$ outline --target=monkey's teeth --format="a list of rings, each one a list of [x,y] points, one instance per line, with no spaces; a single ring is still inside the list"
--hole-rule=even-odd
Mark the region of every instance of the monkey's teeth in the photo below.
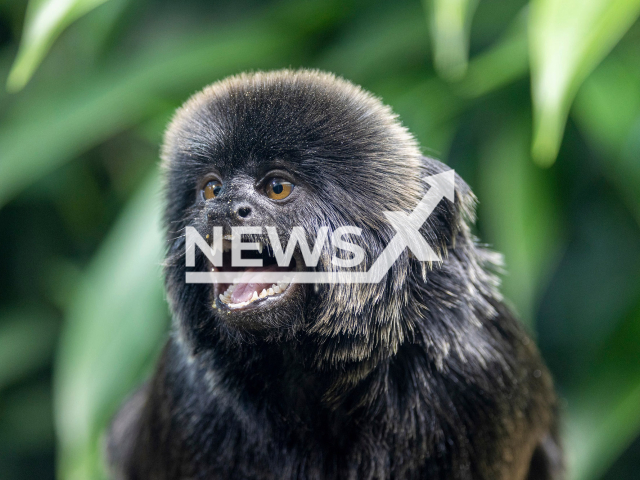
[[[263,245],[262,243],[258,243],[258,250],[261,255],[263,251]]]
[[[234,291],[237,286],[238,285],[232,284],[226,289],[226,291],[218,295],[221,302],[226,304],[230,304],[231,296],[232,292]]]
[[[231,308],[241,308],[257,300],[271,296],[277,295],[283,292],[289,284],[289,282],[280,282],[277,284],[273,284],[267,289],[263,289],[258,295],[258,291],[254,291],[252,297],[247,301],[236,303],[231,303],[231,295],[232,293],[238,285],[236,284],[231,284],[223,294],[220,294],[220,300]],[[284,284],[284,288],[280,287]]]

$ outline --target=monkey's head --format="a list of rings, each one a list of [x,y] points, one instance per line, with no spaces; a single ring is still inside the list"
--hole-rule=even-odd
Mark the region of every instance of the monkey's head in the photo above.
[[[217,344],[222,339],[275,342],[295,339],[309,347],[317,364],[352,363],[392,354],[398,346],[416,333],[414,320],[430,315],[428,306],[423,303],[432,266],[413,260],[405,249],[380,283],[334,283],[316,284],[261,281],[260,272],[302,272],[367,271],[396,234],[383,212],[396,211],[411,212],[429,188],[423,177],[447,170],[441,163],[422,157],[416,142],[387,106],[355,85],[329,74],[309,70],[272,72],[238,75],[214,84],[193,96],[177,113],[167,131],[163,151],[166,180],[166,224],[168,232],[167,291],[179,332],[197,352]],[[458,236],[469,234],[461,214],[469,212],[471,195],[458,178],[455,204],[443,200],[421,229],[433,249],[444,256]],[[192,284],[185,281],[185,271],[212,271],[212,264],[197,248],[195,269],[185,268],[185,227],[194,227],[202,237],[213,241],[213,226],[222,227],[223,262],[214,271],[237,273],[237,283]],[[296,226],[304,234],[311,251],[318,237],[323,242],[317,264],[308,266],[298,242],[289,262],[281,266],[276,260],[273,241],[264,227],[275,228],[284,251]],[[229,238],[233,227],[259,227],[253,234],[243,236],[242,241],[257,243],[259,248],[241,253],[244,259],[261,260],[262,267],[232,265]],[[337,248],[334,232],[342,226],[355,226],[360,234],[343,237],[364,249],[364,261],[347,269],[336,264],[355,256]],[[430,294],[436,299],[448,287],[436,281]]]

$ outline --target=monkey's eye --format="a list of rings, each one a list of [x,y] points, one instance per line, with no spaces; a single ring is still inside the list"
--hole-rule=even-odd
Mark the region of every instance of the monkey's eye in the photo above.
[[[269,198],[273,200],[281,200],[287,198],[292,192],[294,188],[294,184],[281,178],[272,178],[268,183],[266,187],[266,193]]]
[[[215,198],[220,194],[222,186],[221,182],[217,180],[210,180],[205,186],[202,191],[203,196],[205,200],[209,200]]]

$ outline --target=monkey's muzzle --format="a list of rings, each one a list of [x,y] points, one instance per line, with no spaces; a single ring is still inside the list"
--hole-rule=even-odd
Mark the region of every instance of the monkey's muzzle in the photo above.
[[[242,309],[259,306],[278,301],[285,295],[292,285],[289,280],[273,283],[265,283],[261,281],[261,274],[268,272],[291,272],[296,270],[296,260],[292,257],[289,266],[283,267],[278,265],[272,249],[268,243],[259,243],[259,250],[248,250],[242,252],[243,259],[262,259],[262,267],[233,267],[231,260],[231,241],[223,240],[223,265],[219,267],[212,267],[212,271],[221,272],[238,272],[238,277],[234,283],[213,283],[214,308],[227,309]]]

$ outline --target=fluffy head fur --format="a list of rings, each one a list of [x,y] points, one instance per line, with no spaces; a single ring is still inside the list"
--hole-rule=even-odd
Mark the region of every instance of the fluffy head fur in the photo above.
[[[497,289],[499,256],[479,246],[469,231],[476,199],[461,178],[456,177],[455,201],[442,200],[420,231],[444,261],[432,264],[416,261],[405,250],[380,284],[296,285],[294,292],[274,305],[236,313],[212,307],[211,285],[185,284],[184,227],[193,226],[204,236],[215,225],[276,225],[284,243],[292,226],[303,226],[311,244],[320,227],[360,226],[366,255],[360,270],[367,270],[396,233],[383,215],[383,211],[411,211],[429,188],[422,178],[448,170],[442,163],[422,156],[415,141],[387,106],[365,91],[332,75],[310,70],[242,74],[217,83],[194,95],[176,114],[167,131],[162,155],[166,178],[166,222],[169,246],[165,281],[175,321],[175,337],[170,340],[134,429],[140,432],[135,450],[117,463],[127,466],[120,471],[161,472],[154,449],[164,452],[162,479],[185,475],[230,478],[426,478],[544,479],[559,473],[559,452],[554,437],[554,398],[550,379],[532,343],[503,305]],[[291,201],[276,205],[257,193],[261,178],[272,169],[284,170],[295,179],[297,194]],[[210,203],[199,200],[198,191],[213,170],[225,181],[224,194]],[[324,249],[316,270],[331,271],[332,248]],[[243,220],[234,214],[239,205],[249,204],[253,215]],[[206,262],[201,254],[195,270],[205,270]],[[242,458],[254,459],[241,468]]]
[[[189,334],[193,326],[188,323],[196,317],[209,336],[212,330],[228,327],[205,302],[184,301],[192,295],[201,298],[206,287],[184,284],[184,226],[202,225],[201,231],[211,231],[205,205],[195,201],[199,180],[212,166],[229,175],[250,174],[269,162],[283,162],[306,186],[309,194],[284,216],[265,215],[255,223],[281,226],[285,237],[291,226],[303,225],[312,243],[320,226],[330,226],[330,232],[343,225],[361,226],[368,260],[360,269],[367,270],[396,233],[383,215],[384,211],[412,211],[428,188],[423,178],[446,170],[441,163],[422,157],[414,139],[391,111],[376,98],[348,82],[318,71],[284,71],[239,75],[213,85],[192,97],[177,113],[166,134],[163,158],[168,180],[166,220],[174,254],[168,263],[169,293],[176,316]],[[266,327],[273,326],[276,339],[302,332],[317,343],[315,363],[333,365],[387,357],[396,352],[400,344],[415,337],[417,325],[412,319],[429,317],[428,307],[414,302],[412,290],[423,285],[432,266],[411,261],[406,250],[381,284],[346,284],[326,285],[305,293],[292,317],[282,310],[267,312],[261,320]],[[443,278],[443,284],[430,289],[432,295],[440,294],[465,310],[464,317],[473,318],[496,312],[475,293],[497,296],[497,280],[488,273],[498,258],[474,245],[465,221],[473,215],[474,197],[459,177],[455,206],[443,202],[422,229],[425,236],[444,257],[455,243],[465,265],[454,256],[446,265],[458,271],[450,273],[450,282],[438,272],[431,275]],[[455,323],[442,330],[451,334],[433,341],[433,354],[442,357],[453,348],[464,354],[456,338],[461,332],[454,319],[440,318],[437,324],[449,320]],[[324,250],[318,270],[332,270],[330,247]],[[233,338],[247,332],[243,325],[234,325]],[[193,340],[196,347],[207,343],[206,339]]]

